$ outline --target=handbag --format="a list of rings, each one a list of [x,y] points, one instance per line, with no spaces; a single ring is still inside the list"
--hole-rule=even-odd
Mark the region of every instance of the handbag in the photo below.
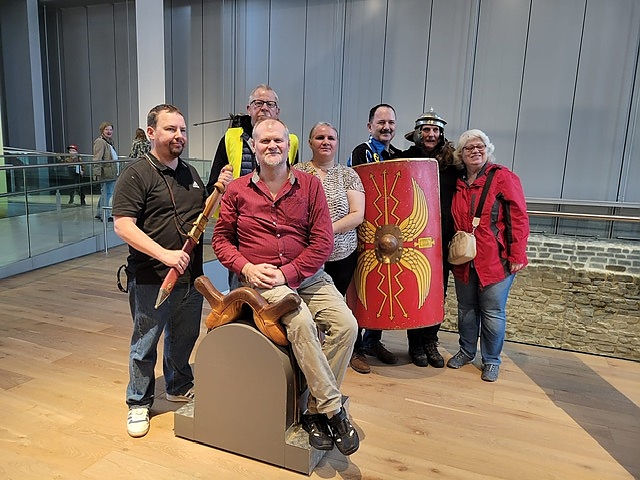
[[[457,231],[450,242],[448,248],[448,262],[453,265],[460,265],[468,262],[474,259],[476,255],[476,239],[473,232],[471,233],[463,231]]]
[[[469,262],[474,259],[477,253],[476,245],[475,230],[479,224],[482,210],[488,191],[491,182],[496,169],[489,171],[472,223],[472,230],[470,233],[465,231],[457,231],[452,238],[448,246],[448,262],[453,265],[460,265]]]

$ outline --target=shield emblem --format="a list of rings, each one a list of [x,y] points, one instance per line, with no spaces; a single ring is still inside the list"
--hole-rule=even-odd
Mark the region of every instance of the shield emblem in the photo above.
[[[347,301],[361,327],[376,329],[412,329],[441,323],[444,317],[444,299],[438,164],[435,159],[396,159],[381,162],[365,164],[354,167],[364,186],[366,203],[364,220],[358,230],[358,261],[353,281],[347,296]]]

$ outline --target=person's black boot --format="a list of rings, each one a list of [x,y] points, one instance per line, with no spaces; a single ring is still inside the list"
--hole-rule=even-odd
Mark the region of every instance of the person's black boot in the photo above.
[[[410,346],[408,352],[411,358],[412,363],[420,367],[426,367],[429,365],[429,361],[424,349],[420,344],[416,346]]]
[[[444,359],[439,352],[437,347],[438,343],[433,341],[432,341],[425,344],[424,349],[429,364],[436,368],[443,368],[445,364]]]
[[[428,358],[424,349],[422,329],[407,330],[408,348],[408,352],[413,364],[420,367],[426,367],[429,365]]]
[[[309,435],[309,442],[311,446],[319,450],[333,450],[334,440],[331,432],[329,429],[326,416],[323,414],[306,414],[302,415],[301,422],[303,428]]]

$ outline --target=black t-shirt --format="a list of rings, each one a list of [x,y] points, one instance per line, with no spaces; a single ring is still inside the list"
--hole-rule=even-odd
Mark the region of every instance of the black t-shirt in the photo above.
[[[135,218],[137,226],[152,239],[165,248],[170,249],[182,249],[194,222],[203,210],[206,193],[205,187],[196,170],[180,158],[175,171],[161,164],[150,154],[149,159],[141,158],[129,164],[120,175],[116,184],[113,199],[112,215]],[[127,275],[135,275],[137,283],[160,284],[170,269],[161,262],[129,246],[129,254],[127,262]],[[192,250],[190,266],[180,278],[179,282],[192,281],[203,273],[202,237],[197,246]]]

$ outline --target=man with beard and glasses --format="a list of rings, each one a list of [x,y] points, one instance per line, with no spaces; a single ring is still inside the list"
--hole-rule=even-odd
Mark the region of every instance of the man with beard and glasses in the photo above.
[[[254,125],[252,142],[257,162],[256,170],[231,182],[222,199],[219,218],[214,229],[212,245],[220,263],[237,275],[242,285],[254,287],[270,304],[293,292],[297,293],[302,301],[299,308],[281,318],[295,358],[307,382],[309,393],[306,409],[302,417],[302,425],[309,434],[309,444],[318,450],[331,450],[334,444],[343,455],[351,455],[359,448],[359,437],[342,404],[341,384],[347,369],[357,331],[357,322],[330,277],[322,268],[333,249],[333,229],[327,201],[321,181],[317,177],[290,167],[287,158],[290,146],[288,128],[278,119],[265,119]],[[323,342],[318,337],[318,329],[324,333]]]
[[[193,224],[203,210],[206,197],[205,185],[195,169],[180,158],[187,141],[185,120],[178,107],[162,104],[152,108],[147,117],[147,135],[151,142],[151,152],[131,163],[123,170],[115,186],[113,207],[114,231],[130,246],[126,269],[129,300],[133,323],[129,362],[130,378],[126,394],[126,402],[128,406],[127,431],[133,437],[142,437],[149,431],[149,412],[154,400],[157,348],[160,337],[164,333],[163,373],[167,400],[174,402],[187,402],[194,398],[194,379],[189,359],[199,334],[203,297],[194,287],[194,280],[203,273],[202,241],[195,247],[191,255],[183,251],[182,247]],[[167,300],[156,309],[155,301],[164,278],[172,267],[177,269],[180,276]],[[223,169],[217,180],[226,185],[233,179],[230,169]]]
[[[393,146],[391,142],[395,136],[396,120],[395,110],[391,105],[382,103],[375,106],[370,110],[367,126],[369,133],[369,140],[355,147],[347,164],[352,167],[363,164],[388,160],[402,157],[402,151]],[[397,357],[385,348],[381,341],[382,335],[382,330],[360,329],[355,345],[350,364],[355,371],[366,374],[370,372],[370,366],[366,355],[374,356],[384,363],[389,364],[397,364]]]

